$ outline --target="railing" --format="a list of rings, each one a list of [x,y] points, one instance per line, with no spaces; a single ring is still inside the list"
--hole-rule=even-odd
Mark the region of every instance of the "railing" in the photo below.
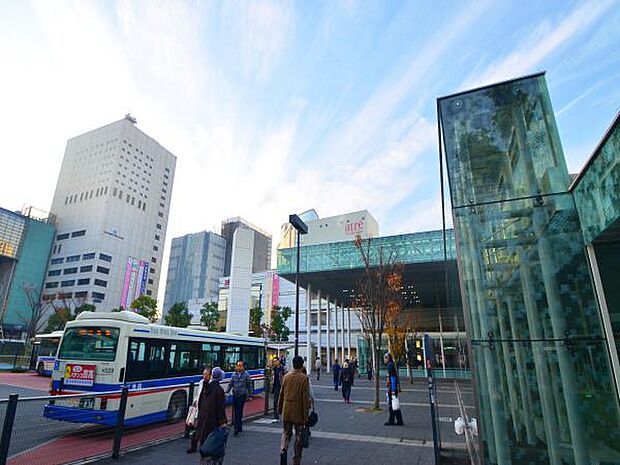
[[[166,386],[170,390],[180,389],[187,393],[181,411],[172,419],[131,427],[132,422],[127,413],[129,409],[128,398],[133,399],[136,393],[143,394],[162,389],[158,387],[130,390],[126,387],[113,391],[61,395],[27,396],[12,394],[6,399],[0,399],[0,420],[3,416],[0,440],[0,465],[26,465],[42,463],[48,465],[63,464],[88,459],[111,457],[118,460],[122,452],[165,440],[183,437],[188,432],[184,422],[188,406],[193,402],[195,387],[194,383]],[[269,411],[269,383],[265,378],[265,399],[257,398],[245,408],[248,416],[264,415]],[[44,417],[44,410],[52,406],[64,413],[63,422]],[[106,424],[83,423],[84,414],[93,419],[99,415],[106,418]],[[100,399],[107,399],[106,407],[102,407]]]
[[[457,400],[461,417],[464,421],[464,433],[467,450],[471,465],[480,465],[479,445],[477,440],[473,433],[469,417],[463,401],[461,390],[458,381],[455,380],[454,383]]]

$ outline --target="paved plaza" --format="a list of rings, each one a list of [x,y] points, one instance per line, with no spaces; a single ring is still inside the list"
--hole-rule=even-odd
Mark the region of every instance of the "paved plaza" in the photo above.
[[[356,380],[352,395],[353,404],[343,404],[340,392],[335,392],[326,375],[319,382],[313,380],[319,422],[312,432],[310,447],[304,450],[302,464],[394,464],[429,465],[434,463],[432,433],[426,383],[418,379],[413,385],[405,384],[401,399],[405,426],[384,426],[388,412],[368,413],[366,409],[372,405],[372,384],[366,380]],[[245,424],[243,432],[238,436],[230,436],[224,465],[257,465],[278,463],[281,423],[272,423],[271,418],[258,418]],[[108,459],[98,462],[102,465],[112,464],[151,465],[178,463],[198,463],[199,458],[196,454],[188,456],[185,451],[188,446],[188,439],[176,439],[171,441],[126,453],[118,462]],[[451,421],[458,416],[458,407],[451,383],[447,381],[438,386],[438,398],[441,405],[440,413],[444,446],[459,451],[464,449],[463,438],[454,435]],[[464,400],[467,405],[472,406],[471,391],[467,386],[464,390]],[[289,463],[292,463],[292,449],[290,455]]]

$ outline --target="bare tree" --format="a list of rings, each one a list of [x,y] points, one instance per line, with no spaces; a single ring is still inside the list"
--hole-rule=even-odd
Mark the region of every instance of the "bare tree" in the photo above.
[[[401,299],[402,293],[402,266],[398,261],[394,250],[385,250],[380,246],[375,249],[371,248],[371,239],[362,240],[358,235],[355,241],[363,262],[364,270],[358,284],[359,292],[355,308],[365,334],[370,342],[372,366],[375,374],[374,381],[374,408],[379,409],[380,378],[379,380],[380,352],[389,318],[395,319],[402,309]]]

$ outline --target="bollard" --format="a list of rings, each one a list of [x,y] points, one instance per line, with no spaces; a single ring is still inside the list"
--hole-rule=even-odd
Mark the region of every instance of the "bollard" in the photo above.
[[[265,376],[264,385],[265,398],[264,409],[264,415],[268,415],[270,403],[269,404],[270,386],[270,378],[267,376]]]
[[[190,382],[189,386],[188,397],[188,411],[190,410],[189,409],[193,403],[195,387],[195,383],[194,382]],[[190,438],[191,429],[186,423],[184,430],[184,438]]]
[[[10,394],[5,415],[1,438],[0,441],[0,465],[5,465],[8,457],[9,447],[15,416],[18,400],[18,394]]]
[[[126,409],[128,393],[128,387],[123,387],[122,389],[119,408],[118,411],[116,427],[114,438],[112,458],[117,461],[120,457],[121,442],[124,425],[124,420]]]

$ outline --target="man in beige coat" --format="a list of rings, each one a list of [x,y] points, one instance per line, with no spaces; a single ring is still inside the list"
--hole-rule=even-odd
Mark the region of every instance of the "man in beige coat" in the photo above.
[[[293,358],[293,371],[285,375],[282,384],[278,405],[278,410],[282,417],[283,423],[283,430],[281,442],[281,448],[280,465],[287,465],[287,453],[294,427],[295,431],[294,457],[293,465],[300,465],[302,453],[301,433],[302,429],[306,427],[310,408],[310,392],[308,376],[301,371],[304,362],[302,357],[297,356]]]

